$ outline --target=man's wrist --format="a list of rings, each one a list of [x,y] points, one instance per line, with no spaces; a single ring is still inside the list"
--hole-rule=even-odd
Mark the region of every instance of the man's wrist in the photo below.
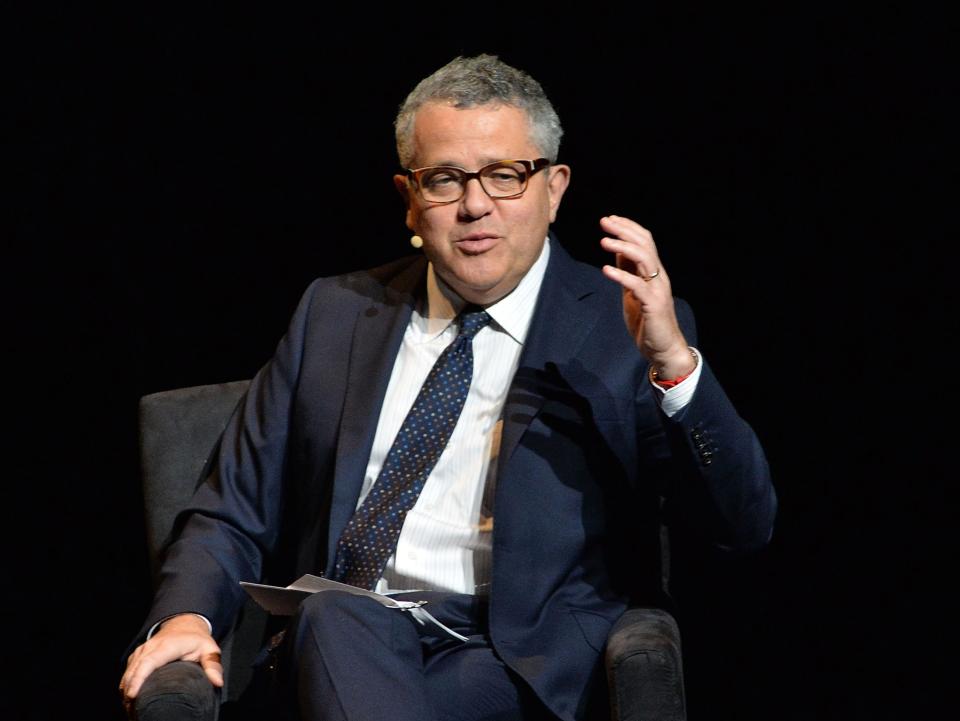
[[[696,369],[698,365],[698,355],[689,345],[683,352],[673,355],[669,361],[663,362],[651,361],[649,373],[651,382],[655,383],[665,388],[670,388],[675,386],[691,375]]]
[[[212,624],[206,617],[200,614],[191,612],[187,612],[169,616],[160,620],[147,632],[147,641],[160,630],[164,626],[169,622],[181,619],[197,619],[205,626],[205,630],[212,635]],[[190,621],[196,626],[197,630],[202,630],[200,624]]]
[[[668,417],[672,417],[678,413],[690,403],[696,391],[703,369],[703,360],[698,351],[691,347],[691,351],[696,354],[698,361],[696,366],[691,374],[670,387],[665,387],[664,383],[658,383],[651,378],[650,383],[654,391],[654,396],[663,413]]]

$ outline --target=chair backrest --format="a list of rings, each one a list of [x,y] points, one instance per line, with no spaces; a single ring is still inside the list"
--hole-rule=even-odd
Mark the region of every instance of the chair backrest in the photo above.
[[[152,572],[155,580],[161,552],[168,539],[177,513],[184,508],[201,480],[208,460],[229,418],[249,384],[248,380],[227,383],[197,386],[154,393],[141,398],[139,408],[140,453],[147,540]]]
[[[140,452],[145,523],[152,578],[156,582],[163,551],[168,542],[177,513],[188,505],[190,498],[204,477],[208,462],[216,449],[219,437],[249,384],[249,379],[232,382],[189,387],[155,393],[142,397],[139,405]],[[222,697],[227,701],[237,699],[249,680],[251,662],[259,647],[267,618],[254,603],[244,610],[237,625],[221,645],[226,682]]]

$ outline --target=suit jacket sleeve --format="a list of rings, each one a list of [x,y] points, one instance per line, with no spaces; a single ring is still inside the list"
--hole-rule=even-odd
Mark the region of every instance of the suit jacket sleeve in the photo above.
[[[207,481],[199,486],[188,508],[179,515],[172,534],[176,540],[167,548],[153,605],[140,635],[161,619],[177,613],[194,612],[209,618],[217,638],[226,633],[246,595],[239,582],[260,580],[264,558],[277,548],[284,494],[283,490],[292,403],[300,375],[305,333],[319,279],[306,290],[273,358],[257,373],[222,435],[217,463]]]
[[[663,417],[669,447],[677,468],[675,487],[665,490],[674,507],[673,511],[698,533],[717,546],[729,550],[752,550],[767,544],[771,537],[777,505],[777,501],[765,455],[758,439],[750,425],[739,415],[705,361],[697,387],[689,403],[673,417]],[[691,345],[696,345],[696,330],[692,310],[683,300],[677,300],[677,315],[686,338]]]

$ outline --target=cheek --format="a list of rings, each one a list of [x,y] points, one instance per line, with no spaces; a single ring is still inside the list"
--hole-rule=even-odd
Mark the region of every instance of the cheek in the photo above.
[[[523,239],[524,244],[538,246],[546,235],[551,221],[550,207],[543,202],[514,219],[514,225]]]
[[[447,217],[448,213],[440,212],[447,209],[443,207],[437,207],[424,211],[423,209],[410,211],[407,216],[410,221],[409,227],[424,237],[431,236],[436,240],[446,237],[450,229],[455,222],[455,218],[451,219]]]

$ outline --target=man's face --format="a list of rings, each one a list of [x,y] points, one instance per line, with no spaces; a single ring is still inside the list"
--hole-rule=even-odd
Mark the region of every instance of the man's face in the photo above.
[[[468,181],[464,195],[459,201],[447,204],[429,203],[420,197],[404,175],[396,175],[394,181],[407,203],[407,226],[424,240],[423,249],[438,274],[465,300],[479,304],[491,304],[512,291],[539,256],[549,225],[554,219],[569,178],[569,167],[553,165],[531,177],[523,195],[515,198],[491,200],[475,178]],[[507,159],[535,159],[542,156],[529,137],[529,127],[525,112],[512,106],[489,104],[461,110],[441,103],[429,103],[419,110],[415,118],[412,168],[442,165],[473,171],[494,162]]]

